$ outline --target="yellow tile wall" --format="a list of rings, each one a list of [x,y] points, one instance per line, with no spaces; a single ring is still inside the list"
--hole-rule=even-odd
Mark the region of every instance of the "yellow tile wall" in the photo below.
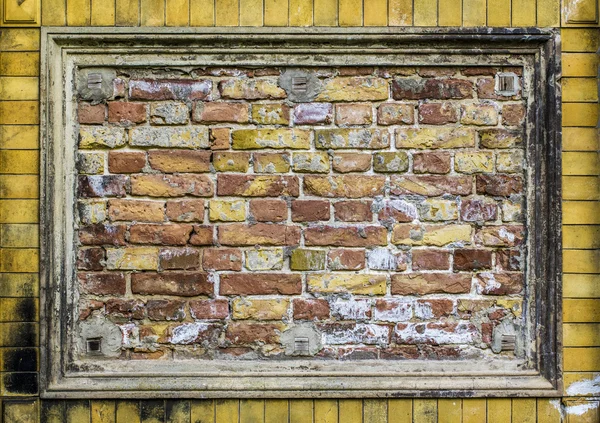
[[[338,422],[342,423],[415,422],[600,422],[598,398],[562,398],[563,418],[559,410],[561,399],[486,399],[300,400],[259,400],[87,401],[39,401],[34,393],[29,395],[8,390],[5,381],[14,374],[4,371],[3,356],[10,350],[37,346],[37,321],[21,321],[10,312],[19,301],[28,301],[37,311],[38,283],[39,138],[39,29],[28,26],[287,26],[423,26],[562,27],[563,161],[563,320],[565,387],[600,378],[600,146],[598,136],[598,24],[593,22],[574,24],[561,19],[561,7],[566,11],[570,0],[518,0],[25,0],[3,0],[0,41],[0,419],[3,423],[22,422],[140,423],[145,422]],[[568,414],[569,410],[583,404],[584,414]],[[582,0],[593,10],[595,0]]]

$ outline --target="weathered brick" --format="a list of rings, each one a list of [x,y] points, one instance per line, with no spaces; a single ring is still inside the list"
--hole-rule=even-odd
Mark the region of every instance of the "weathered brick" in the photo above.
[[[367,259],[368,269],[375,270],[403,271],[407,269],[408,255],[402,251],[397,251],[386,248],[376,248],[368,252]]]
[[[129,143],[131,146],[152,147],[184,148],[193,149],[200,149],[210,147],[207,128],[198,126],[186,127],[142,127],[136,127],[130,130],[130,138]]]
[[[520,245],[523,241],[525,236],[525,231],[523,226],[519,225],[503,225],[499,226],[485,226],[477,230],[475,237],[476,244],[495,247],[512,247]]]
[[[318,200],[294,200],[291,204],[291,217],[293,222],[303,222],[326,221],[330,219],[330,205],[328,201]]]
[[[237,298],[232,301],[232,318],[238,320],[280,320],[285,317],[287,317],[287,313],[289,306],[289,299],[267,299],[263,300],[259,299],[255,299]]]
[[[290,258],[290,270],[325,270],[326,254],[325,250],[315,250],[299,248],[292,251]]]
[[[131,124],[146,122],[148,112],[147,105],[143,103],[123,102],[108,102],[108,121],[112,123]]]
[[[112,270],[158,270],[158,247],[128,247],[126,248],[107,248],[107,253],[106,268]]]
[[[446,194],[459,195],[469,195],[472,191],[472,177],[468,176],[453,176],[431,175],[400,176],[396,175],[392,175],[390,181],[391,186],[390,191],[392,195],[406,195],[415,194],[434,197]]]
[[[302,290],[302,282],[300,274],[270,273],[237,273],[233,274],[222,274],[220,278],[220,295],[291,295],[300,294]]]
[[[114,199],[108,200],[108,215],[111,221],[128,221],[151,222],[163,222],[165,215],[164,208],[166,204],[162,201],[153,201],[124,199],[120,200]]]
[[[159,268],[162,270],[189,270],[198,269],[200,266],[200,252],[196,249],[187,247],[179,248],[174,248],[161,248],[159,252]]]
[[[166,173],[193,172],[210,172],[211,151],[197,151],[175,150],[150,150],[148,153],[148,159],[151,168]]]
[[[492,221],[496,220],[497,214],[497,206],[495,201],[486,199],[468,199],[461,202],[461,220],[468,222],[473,222]]]
[[[508,148],[522,145],[522,133],[519,131],[508,130],[504,129],[494,128],[480,131],[479,132],[480,143],[482,147],[489,148]]]
[[[106,202],[101,200],[99,201],[95,201],[78,201],[77,206],[79,218],[80,222],[86,225],[100,223],[104,221],[107,217]]]
[[[448,270],[449,268],[450,252],[445,250],[417,249],[412,249],[412,270]]]
[[[414,123],[414,104],[394,103],[382,103],[377,110],[377,122],[381,125],[389,125],[404,124],[408,125]]]
[[[444,125],[457,122],[458,118],[457,108],[452,103],[444,102],[442,103],[428,103],[420,104],[418,108],[419,114],[419,122],[423,124],[440,125]]]
[[[211,299],[209,300],[194,300],[189,302],[191,315],[194,319],[209,320],[224,319],[229,316],[229,304],[227,300],[219,299]]]
[[[346,102],[388,100],[388,83],[385,79],[373,77],[364,77],[358,76],[356,77],[338,77],[330,79],[326,81],[316,99],[318,101],[342,101]]]
[[[198,225],[194,225],[192,234],[190,238],[189,243],[193,245],[200,246],[213,245],[213,227],[211,226]]]
[[[205,203],[204,200],[197,200],[171,200],[166,202],[166,215],[169,220],[177,222],[202,222],[204,219],[204,207]]]
[[[218,87],[222,98],[255,100],[262,99],[281,99],[286,98],[286,92],[278,86],[275,80],[269,79],[249,79],[237,78],[219,82]]]
[[[163,295],[187,297],[191,297],[201,295],[213,295],[213,284],[209,280],[206,273],[192,272],[173,272],[151,273],[145,272],[143,273],[133,273],[131,276],[131,289],[133,294],[146,295]]]
[[[124,152],[110,151],[108,155],[108,168],[111,173],[136,173],[142,171],[146,164],[146,152]]]
[[[210,131],[209,141],[211,150],[225,150],[229,149],[231,141],[231,128],[211,128]]]
[[[434,273],[414,273],[412,274],[393,274],[391,277],[391,293],[394,295],[422,295],[440,293],[448,293],[452,294],[469,293],[471,289],[471,282],[472,276],[468,274]]]
[[[454,252],[454,271],[469,271],[491,269],[492,261],[492,253],[488,250],[464,249],[456,249]]]
[[[273,103],[269,104],[252,104],[252,119],[256,124],[279,125],[288,125],[290,121],[290,108],[288,105],[280,103]]]
[[[366,295],[385,295],[386,290],[387,280],[385,275],[345,273],[313,273],[307,275],[307,284],[309,292],[326,293],[346,293]]]
[[[268,323],[232,322],[227,325],[227,327],[225,339],[235,345],[245,345],[258,343],[269,344],[279,344],[280,340],[280,334],[284,329],[284,325],[281,323]]]
[[[299,103],[294,108],[294,123],[297,125],[307,125],[328,124],[332,122],[333,118],[333,105],[330,103]]]
[[[424,173],[445,174],[450,172],[451,164],[451,155],[446,152],[428,152],[424,153],[413,153],[413,173]]]
[[[435,149],[444,149],[470,147],[475,147],[475,131],[469,128],[460,127],[456,128],[438,127],[440,128],[421,128],[417,129],[411,128],[406,129],[402,128],[396,129],[396,148],[402,148]]]
[[[425,245],[444,246],[449,244],[458,243],[462,245],[471,243],[473,228],[469,225],[424,225],[424,226],[408,224],[398,224],[394,226],[392,234],[392,243],[400,245]]]
[[[346,66],[338,68],[338,76],[365,76],[372,75],[374,71],[374,67],[349,67]]]
[[[116,98],[124,98],[127,92],[126,86],[126,82],[121,78],[116,78],[112,80],[113,84],[113,96]]]
[[[512,150],[505,152],[498,152],[496,158],[496,170],[499,172],[514,173],[518,173],[523,171],[524,167],[524,152],[521,150]]]
[[[328,264],[327,267],[331,270],[359,270],[365,268],[365,250],[361,249],[357,250],[343,249],[333,249],[328,252],[327,259]]]
[[[125,274],[120,272],[100,273],[87,273],[79,272],[77,276],[83,293],[94,295],[125,295],[126,289],[126,281]]]
[[[415,317],[421,319],[426,320],[435,318],[438,319],[442,317],[452,315],[454,311],[454,301],[447,299],[428,299],[426,300],[417,300],[414,305]]]
[[[497,93],[495,87],[496,85],[495,78],[479,78],[477,81],[477,92],[478,98],[483,99],[506,100],[516,100],[520,98],[520,90],[517,91],[517,95],[501,95]]]
[[[293,152],[293,168],[295,172],[304,173],[329,173],[329,157],[326,153],[320,152],[312,153],[314,152]]]
[[[425,67],[421,67],[417,68],[417,74],[422,77],[433,77],[454,76],[458,70],[454,67],[430,66]]]
[[[326,300],[320,299],[311,299],[297,298],[293,300],[293,314],[294,320],[324,320],[329,318],[330,314],[330,309],[329,304]]]
[[[146,314],[144,305],[141,301],[135,300],[110,299],[106,301],[106,312],[113,317],[131,319],[139,320],[144,318]]]
[[[399,152],[379,152],[374,154],[373,161],[373,167],[374,171],[378,172],[393,173],[404,172],[408,170],[409,163],[408,156],[405,152],[401,151]]]
[[[197,102],[194,106],[192,118],[194,122],[211,123],[231,122],[232,123],[247,123],[249,120],[249,107],[247,103],[224,102],[211,102],[205,103],[201,102]]]
[[[431,221],[445,221],[456,220],[458,217],[458,208],[457,203],[453,200],[444,200],[428,198],[418,205],[419,215],[422,220]]]
[[[123,128],[98,126],[80,126],[79,133],[79,148],[83,149],[102,148],[115,148],[125,145],[126,139],[125,131]]]
[[[78,122],[81,124],[101,124],[105,121],[106,117],[106,106],[102,104],[93,105],[88,103],[79,103],[78,108]]]
[[[523,193],[523,178],[519,176],[513,176],[497,174],[495,175],[476,175],[476,190],[478,194],[486,194],[494,196],[502,196],[507,197],[513,194],[519,194]]]
[[[335,120],[336,124],[341,126],[350,125],[368,125],[372,123],[372,108],[371,104],[337,104],[335,108]]]
[[[115,225],[93,224],[86,226],[80,227],[78,233],[80,242],[84,245],[125,245],[125,241],[126,225]]]
[[[359,226],[343,227],[321,226],[313,226],[305,229],[304,233],[305,237],[305,244],[308,246],[325,246],[356,247],[369,247],[375,245],[387,245],[387,230],[379,226]]]
[[[192,232],[192,226],[183,224],[167,224],[163,225],[147,224],[135,224],[130,227],[130,237],[129,239],[131,243],[150,244],[179,245],[186,245]]]
[[[521,293],[523,289],[523,273],[493,273],[483,272],[476,275],[476,288],[478,294],[487,295],[508,295]]]
[[[240,172],[244,173],[248,171],[250,160],[250,153],[242,152],[214,152],[212,156],[213,167],[219,172]]]
[[[525,119],[526,109],[523,104],[508,104],[502,106],[502,124],[509,126],[519,126],[523,124]]]
[[[494,126],[498,124],[498,113],[495,106],[491,104],[470,104],[461,106],[461,123],[467,125],[480,125],[484,126],[487,125]]]
[[[498,270],[503,271],[519,271],[523,270],[523,255],[521,251],[516,249],[497,249],[496,252],[496,266]]]
[[[284,260],[284,256],[283,249],[253,249],[245,251],[245,267],[251,271],[274,270],[280,270],[283,268]]]
[[[346,344],[373,344],[385,345],[389,343],[390,327],[383,325],[356,323],[328,323],[319,326],[324,335],[325,344],[341,345]]]
[[[178,197],[188,195],[203,197],[209,197],[213,195],[214,191],[214,185],[212,180],[207,175],[185,174],[168,175],[158,174],[131,175],[131,191],[133,195],[137,195],[155,197]]]
[[[415,205],[409,202],[402,200],[388,200],[376,204],[376,209],[378,212],[378,221],[387,227],[397,222],[411,222],[418,218],[418,211]]]
[[[365,172],[370,170],[372,155],[368,154],[354,153],[336,153],[333,157],[332,161],[333,169],[337,172],[341,173],[358,172]]]
[[[508,222],[521,221],[523,218],[523,209],[522,200],[518,197],[514,199],[507,199],[501,202],[502,219],[504,222]]]
[[[222,245],[241,246],[265,245],[284,246],[298,245],[300,239],[300,228],[295,226],[291,226],[272,224],[259,223],[254,225],[236,224],[223,225],[218,227],[218,240]]]
[[[209,206],[209,217],[210,221],[233,222],[244,222],[246,218],[245,201],[233,201],[211,200]]]
[[[390,136],[387,130],[377,129],[347,128],[338,128],[334,129],[315,129],[315,139],[316,147],[320,149],[381,149],[389,147],[390,143]]]
[[[260,200],[251,200],[249,208],[250,214],[257,222],[281,222],[287,220],[288,212],[287,203],[282,200],[268,200],[270,199]]]
[[[330,301],[331,315],[340,320],[366,320],[371,318],[371,311],[372,299],[349,299],[349,300],[337,298]]]
[[[299,195],[299,184],[297,176],[255,176],[245,175],[219,174],[217,177],[217,195],[222,196],[266,197],[293,196],[295,197]]]
[[[240,271],[242,268],[242,254],[240,250],[228,248],[208,248],[203,250],[202,263],[204,270],[223,270]]]
[[[105,164],[104,155],[103,153],[78,153],[77,156],[76,166],[79,174],[100,174],[104,173]]]
[[[304,177],[304,192],[306,194],[324,197],[340,197],[351,198],[372,197],[384,194],[385,180],[385,176],[371,176],[353,175],[331,176],[324,176],[308,175]]]
[[[91,175],[87,176],[78,176],[78,196],[83,198],[98,197],[122,197],[126,196],[130,181],[128,177],[123,175]]]
[[[149,320],[156,320],[161,321],[165,320],[170,321],[179,321],[184,320],[186,315],[184,310],[185,302],[173,300],[149,300],[145,303]]]
[[[161,79],[163,80],[148,79],[144,80],[131,80],[129,83],[129,98],[136,100],[205,100],[210,99],[212,88],[212,81],[206,80]]]
[[[372,205],[372,201],[368,200],[351,200],[347,201],[339,201],[334,203],[335,221],[356,222],[362,222],[366,221],[368,222],[372,221],[373,213],[371,209]]]
[[[223,325],[215,323],[197,322],[192,323],[185,323],[177,326],[171,327],[169,331],[171,335],[168,341],[172,344],[186,345],[191,344],[199,344],[203,345],[210,344],[215,344],[219,339],[224,329]],[[194,356],[193,353],[189,355],[182,351],[181,354],[182,358],[186,356]],[[179,351],[176,351],[174,355],[175,359],[179,358]]]
[[[457,152],[455,155],[455,171],[462,173],[466,173],[470,174],[477,173],[489,173],[493,172],[494,165],[493,162],[493,156],[491,152],[483,152],[479,151],[477,152]]]
[[[479,67],[475,66],[473,67],[469,67],[461,69],[461,73],[465,76],[494,76],[498,71],[498,69],[493,67]]]
[[[373,309],[373,320],[378,321],[397,322],[408,321],[412,318],[413,312],[412,302],[402,299],[389,299],[376,299],[374,308]]]
[[[103,248],[98,248],[94,247],[94,248],[79,249],[77,255],[77,269],[82,270],[91,270],[98,271],[103,270],[103,268],[105,257],[105,253]]]
[[[468,80],[457,79],[453,78],[433,79],[425,79],[397,78],[392,81],[392,98],[397,100],[446,99],[467,99],[473,97],[473,83]]]
[[[253,159],[254,171],[257,173],[285,173],[289,171],[291,161],[290,154],[286,153],[253,153]]]
[[[163,102],[161,103],[151,103],[150,107],[151,107],[150,111],[151,123],[155,125],[178,125],[187,124],[189,121],[189,109],[185,103],[173,102]]]
[[[298,129],[282,128],[277,129],[240,129],[232,131],[232,145],[233,149],[261,149],[265,148],[282,149],[286,148],[293,149],[310,149],[310,131]]]

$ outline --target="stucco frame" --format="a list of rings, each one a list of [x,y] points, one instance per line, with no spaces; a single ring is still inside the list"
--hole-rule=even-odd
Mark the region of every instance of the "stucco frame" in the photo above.
[[[204,29],[77,28],[42,28],[41,115],[41,264],[41,394],[43,398],[206,397],[331,397],[561,396],[562,388],[560,316],[561,257],[560,160],[560,39],[557,31],[532,29],[527,30],[378,28],[350,29],[209,28]],[[205,361],[188,361],[134,363],[84,362],[74,360],[69,350],[74,267],[73,247],[74,163],[73,124],[71,115],[73,66],[80,65],[146,64],[187,66],[202,64],[268,65],[293,63],[330,65],[407,64],[429,64],[434,57],[436,64],[465,64],[511,65],[516,60],[532,72],[534,83],[527,89],[536,96],[535,106],[528,111],[528,120],[536,123],[528,127],[527,157],[530,164],[527,223],[529,232],[527,283],[527,331],[530,344],[528,369],[488,362],[429,362],[417,361],[383,362],[361,361],[328,364],[322,361],[244,362],[212,362],[209,370]]]

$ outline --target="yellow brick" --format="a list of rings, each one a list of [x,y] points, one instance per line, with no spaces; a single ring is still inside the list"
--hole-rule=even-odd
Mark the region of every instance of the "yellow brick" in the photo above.
[[[262,300],[256,299],[241,298],[239,299],[234,299],[232,303],[232,315],[233,319],[272,320],[280,320],[287,316],[287,311],[289,307],[289,300],[285,299]]]
[[[566,176],[562,178],[563,182],[563,200],[600,200],[600,177],[596,176]]]
[[[563,345],[567,347],[577,347],[600,346],[600,324],[586,323],[582,324],[563,324]]]
[[[432,423],[436,422],[437,414],[437,399],[413,399],[413,421],[416,422],[428,423]]]
[[[414,0],[413,4],[414,10],[414,15],[413,17],[415,26],[437,26],[437,19],[438,13],[437,0]]]
[[[487,404],[488,422],[492,423],[511,422],[511,398],[491,398],[487,400]]]
[[[368,77],[336,77],[327,81],[316,99],[318,101],[369,101],[386,100],[388,97],[388,83],[384,78]]]
[[[123,146],[126,140],[125,130],[122,128],[95,126],[80,126],[80,134],[79,147],[84,149],[97,148],[113,148]],[[173,136],[176,142],[180,142],[185,143],[189,138],[189,134],[184,134],[183,139]],[[140,134],[140,140],[144,141],[143,134]]]
[[[584,323],[593,323],[600,322],[600,299],[563,299],[563,321],[566,323],[575,323],[579,322]]]
[[[93,0],[91,10],[91,26],[115,26],[115,0]]]
[[[463,26],[468,27],[486,26],[486,4],[485,0],[463,0]]]
[[[112,400],[92,400],[90,409],[91,415],[91,423],[115,423],[116,401]]]
[[[39,126],[22,126],[20,125],[16,126],[4,125],[0,127],[0,149],[39,149]]]
[[[210,221],[220,221],[224,222],[233,221],[239,221],[237,222],[245,221],[246,218],[245,201],[229,201],[211,200],[209,207],[209,217]]]
[[[512,423],[537,423],[536,408],[537,404],[535,399],[516,399],[516,398],[512,400]]]
[[[5,273],[0,275],[0,297],[37,297],[39,294],[39,275],[36,273]]]
[[[595,381],[597,385],[598,378],[600,378],[600,372],[569,372],[564,374],[564,384],[565,392],[569,395],[574,395],[574,391],[578,392],[577,396],[578,395],[589,395],[592,393],[585,389],[581,389],[582,382],[588,386],[594,386]],[[591,423],[596,423],[592,421]]]
[[[595,78],[562,78],[562,102],[598,102],[598,80]]]
[[[600,137],[597,128],[578,128],[574,127],[572,128],[563,128],[563,151],[593,151],[600,150],[600,146],[599,141]]]
[[[560,27],[560,9],[561,3],[557,1],[553,0],[537,0],[537,27]]]
[[[38,232],[39,225],[35,224],[5,224],[0,227],[0,246],[5,247],[14,247],[18,248],[31,247],[39,247],[39,230]]]
[[[37,101],[2,101],[0,104],[0,125],[35,125],[39,124],[39,106]]]
[[[451,422],[461,422],[463,415],[463,402],[465,407],[464,413],[465,417],[465,422],[469,421],[468,418],[473,407],[470,403],[464,403],[468,400],[462,400],[457,398],[453,399],[443,399],[439,398],[438,401],[438,414],[442,422],[450,423]],[[485,407],[485,400],[483,400],[484,409]],[[473,401],[478,401],[476,400],[470,400]]]
[[[299,149],[306,149],[310,148],[310,132],[305,130],[289,129],[242,129],[240,130],[234,130],[232,134],[232,143],[233,149],[252,149],[271,148],[280,149],[284,148]]]
[[[45,0],[41,2],[42,4],[42,24],[45,26],[64,26],[66,22],[66,2],[63,0]]]
[[[600,224],[600,203],[591,201],[563,201],[563,224]]]
[[[563,77],[596,77],[598,72],[598,66],[599,62],[597,54],[587,53],[563,53],[561,57],[562,61],[562,71]]]
[[[387,26],[388,11],[387,4],[387,0],[364,0],[363,14],[364,12],[364,26]]]
[[[389,0],[389,26],[411,26],[413,23],[413,4],[412,0]]]
[[[563,271],[566,273],[600,273],[600,250],[563,250]]]
[[[244,173],[248,171],[249,165],[249,153],[231,152],[213,152],[212,162],[214,167],[216,171],[239,172]]]
[[[37,272],[39,269],[39,251],[36,249],[10,249],[7,248],[0,250],[0,272]]]
[[[0,173],[5,174],[39,174],[39,152],[36,150],[5,150],[0,152]]]
[[[497,172],[510,173],[521,173],[523,169],[524,165],[524,152],[521,150],[514,150],[507,152],[498,152],[496,158],[496,168]]]
[[[189,0],[166,0],[166,26],[189,26]]]
[[[600,275],[574,274],[563,274],[563,296],[566,298],[600,298]]]
[[[214,0],[190,0],[190,26],[212,26],[215,24],[214,19]]]
[[[456,220],[458,217],[458,207],[455,201],[451,200],[445,200],[434,198],[428,198],[420,204],[420,216],[422,220],[429,221],[443,221]]]
[[[283,268],[284,258],[283,249],[252,249],[245,252],[246,259],[245,262],[245,267],[249,270],[253,271],[268,270],[279,270]]]
[[[598,41],[599,37],[598,30],[595,28],[586,29],[564,28],[561,31],[561,46],[562,52],[587,52],[594,53],[597,51],[599,46]]]
[[[325,153],[320,152],[316,153],[306,152],[295,153],[293,155],[293,167],[294,171],[298,172],[321,173],[328,173],[330,168],[329,160],[329,156]]]
[[[4,52],[9,51],[32,51],[37,52],[40,48],[40,29],[9,28],[2,28],[2,35],[0,38],[0,51]]]
[[[116,26],[139,26],[139,0],[116,0],[115,9],[116,12],[115,21]]]
[[[386,279],[385,275],[349,274],[309,274],[307,277],[307,284],[310,292],[329,293],[348,293],[370,295],[384,295],[386,292]]]
[[[399,245],[426,245],[443,246],[448,244],[458,242],[470,244],[472,236],[472,229],[470,225],[429,225],[422,227],[418,225],[406,224],[398,224],[394,226],[392,236],[392,243]]]
[[[40,55],[36,52],[3,52],[0,56],[0,74],[3,76],[38,76],[39,74]]]
[[[361,26],[363,16],[362,12],[363,8],[363,4],[362,0],[339,0],[339,26]]]
[[[562,110],[563,115],[562,122],[563,126],[586,126],[595,127],[598,120],[598,104],[578,103],[563,103]]]
[[[38,408],[39,404],[38,400],[21,401],[6,401],[4,405],[3,416],[5,422],[24,423],[35,423],[39,421],[37,417],[38,415]]]
[[[600,348],[564,348],[563,352],[564,362],[564,371],[596,371],[600,370]]]
[[[562,159],[563,175],[600,175],[600,152],[564,152],[562,155]]]
[[[289,107],[283,104],[275,103],[270,104],[256,104],[252,106],[252,120],[259,124],[270,124],[285,125],[289,124],[289,116],[290,112]]]
[[[481,172],[489,173],[493,172],[493,154],[490,152],[459,152],[455,154],[455,169],[457,172],[470,174],[475,173],[483,173]]]
[[[427,149],[450,148],[475,147],[475,134],[474,130],[467,128],[459,128],[455,129],[447,128],[421,128],[419,129],[398,129],[396,132],[396,146],[399,148],[412,148]]]
[[[90,22],[91,14],[91,0],[67,0],[67,26],[89,26]]]
[[[289,2],[286,0],[265,0],[264,21],[264,26],[288,26]]]
[[[289,0],[289,26],[311,26],[313,22],[313,4],[312,0]]]
[[[140,405],[139,401],[129,400],[131,401],[118,401],[116,408],[116,423],[140,423],[141,419],[140,414]]]
[[[239,0],[215,0],[215,5],[216,9],[215,16],[216,26],[239,26]]]
[[[314,16],[314,26],[337,26],[337,16],[338,0],[314,0],[314,8],[317,12]]]
[[[194,422],[200,422],[207,416],[214,416],[215,410],[215,404],[214,400],[192,400],[191,405],[191,420]],[[286,403],[287,406],[287,400]]]
[[[39,220],[39,200],[0,200],[0,223],[37,223]]]
[[[165,26],[165,0],[140,0],[140,18],[141,26],[148,27]]]
[[[14,322],[39,321],[39,301],[35,298],[0,298],[0,322]]]
[[[570,225],[563,227],[563,248],[570,249],[600,249],[600,225],[591,226],[585,225]]]
[[[457,27],[462,25],[462,0],[439,0],[439,7],[438,5],[439,13],[438,21],[439,26],[453,26]]]
[[[339,416],[338,415],[339,411],[338,400],[332,399],[316,399],[314,402],[314,421],[322,423],[338,423]]]
[[[39,197],[39,183],[37,175],[12,175],[8,176],[4,175],[0,175],[0,198],[18,198],[25,199],[32,198],[34,199]]]
[[[486,421],[487,415],[486,399],[464,399],[462,402],[462,423],[476,423]],[[460,407],[460,401],[455,399],[456,400],[450,400],[456,405],[452,408],[456,408]],[[440,413],[442,412],[438,400],[438,409]],[[456,413],[457,417],[460,414]]]
[[[107,248],[107,256],[106,265],[107,269],[132,270],[156,270],[158,267],[158,253],[159,249],[156,247],[129,247],[127,248]]]

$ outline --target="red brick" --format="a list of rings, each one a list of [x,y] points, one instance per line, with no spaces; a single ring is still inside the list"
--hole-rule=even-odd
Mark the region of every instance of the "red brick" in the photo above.
[[[475,242],[480,245],[499,247],[512,247],[521,245],[525,236],[525,231],[523,226],[517,225],[503,225],[501,226],[485,226],[478,229],[475,238]]]
[[[427,99],[462,99],[473,98],[473,86],[472,81],[452,78],[434,79],[427,79],[417,80],[409,78],[397,78],[392,83],[392,97],[396,100],[401,100],[408,99],[412,100]]]
[[[79,236],[79,241],[84,245],[115,245],[120,246],[125,245],[125,241],[126,225],[116,225],[94,224],[79,228],[78,234]]]
[[[505,249],[501,249],[496,251],[496,266],[498,270],[509,271],[522,271],[522,254],[520,250]]]
[[[146,164],[146,152],[124,152],[110,151],[108,157],[108,168],[111,173],[136,173],[142,171]]]
[[[205,204],[204,200],[197,200],[177,200],[167,201],[166,206],[166,215],[169,220],[179,222],[202,222],[204,219],[204,210]]]
[[[194,104],[193,117],[193,121],[198,122],[220,123],[220,122],[243,123],[247,123],[249,120],[249,106],[245,103],[223,102],[206,103],[198,102]]]
[[[365,251],[362,249],[358,250],[340,249],[333,249],[328,252],[327,258],[328,260],[328,268],[332,270],[359,270],[365,268]]]
[[[476,175],[476,189],[478,194],[485,194],[493,196],[502,196],[507,197],[513,194],[522,194],[524,189],[523,184],[523,178],[519,176],[514,176],[497,174],[495,175]]]
[[[412,222],[417,217],[415,209],[410,204],[402,200],[388,200],[383,203],[383,207],[378,211],[378,218],[379,222],[387,226],[391,225],[398,222]]]
[[[350,67],[345,66],[338,68],[338,76],[365,76],[372,75],[374,71],[374,67]]]
[[[296,226],[291,226],[274,224],[258,223],[253,225],[239,224],[233,224],[223,225],[218,227],[218,237],[219,241],[222,245],[241,246],[266,245],[283,246],[289,246],[298,245],[300,240],[300,228]]]
[[[209,135],[211,146],[211,150],[225,150],[229,149],[230,145],[231,135],[231,128],[211,128],[210,131],[210,137]]]
[[[450,172],[451,162],[451,155],[446,152],[429,152],[425,153],[413,153],[413,173],[419,173],[446,174]]]
[[[454,271],[468,271],[490,269],[492,264],[492,255],[491,251],[487,250],[461,249],[456,249],[454,252]]]
[[[165,320],[170,321],[179,321],[184,320],[185,316],[184,306],[185,308],[185,302],[173,300],[149,300],[146,304],[147,313],[150,320],[156,320],[161,321]]]
[[[303,125],[328,124],[332,122],[333,118],[333,107],[331,103],[299,103],[294,108],[294,123],[297,125]]]
[[[356,222],[372,221],[373,213],[371,209],[372,205],[372,201],[368,200],[350,200],[346,201],[339,201],[334,203],[335,221]]]
[[[448,270],[449,266],[450,252],[443,250],[436,250],[426,249],[422,250],[412,249],[412,266],[413,270]]]
[[[102,124],[105,120],[106,110],[106,106],[103,104],[92,105],[88,103],[79,103],[78,108],[78,119],[79,123],[84,124]]]
[[[402,176],[392,175],[390,192],[394,195],[404,195],[417,194],[427,196],[438,196],[446,194],[457,195],[467,195],[472,193],[472,177],[468,176],[417,175],[415,176]]]
[[[498,72],[498,68],[488,67],[466,67],[468,68],[463,68],[461,71],[464,76],[493,76]]]
[[[108,102],[108,121],[114,123],[141,123],[146,121],[148,112],[146,104],[142,103],[118,102]]]
[[[336,153],[333,158],[332,164],[335,171],[340,173],[359,172],[365,172],[371,168],[372,154],[350,153]]]
[[[455,67],[450,67],[432,66],[430,67],[419,67],[417,70],[417,74],[422,77],[438,77],[451,76],[455,75],[457,71]]]
[[[329,220],[330,216],[330,206],[328,201],[314,200],[295,200],[291,202],[292,221],[297,222],[308,222]]]
[[[98,271],[103,270],[105,257],[105,252],[103,248],[97,248],[92,248],[78,249],[77,265],[77,269],[82,270],[93,270]]]
[[[80,272],[78,275],[78,280],[83,292],[92,295],[125,295],[126,289],[126,283],[125,274],[121,273],[84,273]]]
[[[106,197],[122,197],[126,196],[129,185],[129,177],[122,175],[92,175],[86,176],[80,175],[78,178],[78,196],[83,198]]]
[[[425,300],[417,300],[415,306],[415,316],[425,319],[438,318],[445,316],[453,315],[454,307],[454,302],[449,299],[429,299]]]
[[[189,240],[190,244],[198,246],[203,245],[213,245],[213,227],[211,226],[198,225],[194,225],[192,234]]]
[[[423,124],[442,125],[457,122],[457,115],[458,115],[456,107],[450,103],[427,103],[419,105],[419,122]]]
[[[152,150],[148,152],[148,158],[151,168],[166,173],[191,172],[210,172],[211,152],[209,151],[169,150]]]
[[[299,196],[299,185],[298,178],[294,176],[259,176],[219,174],[217,177],[217,195],[222,196],[272,197],[287,196]]]
[[[182,248],[162,248],[159,252],[159,265],[161,270],[187,270],[198,269],[200,266],[200,252],[195,249],[187,247]]]
[[[476,275],[476,286],[478,294],[487,295],[509,295],[522,293],[523,287],[523,273],[489,273],[480,273]]]
[[[307,227],[304,232],[305,238],[305,244],[308,246],[322,246],[357,247],[369,247],[375,245],[387,245],[387,230],[379,226],[341,227],[323,226]]]
[[[189,302],[190,309],[192,318],[197,319],[209,320],[224,319],[229,316],[229,304],[227,300],[221,299],[212,299],[208,300],[194,300]]]
[[[162,201],[153,201],[124,199],[112,199],[108,201],[108,214],[111,221],[126,221],[149,222],[163,222],[165,214],[164,211],[165,203]]]
[[[110,299],[106,301],[106,312],[114,317],[118,317],[122,318],[139,320],[144,318],[146,314],[144,305],[141,301],[135,300]]]
[[[212,82],[209,80],[189,80],[175,79],[149,80],[131,80],[129,84],[129,98],[137,100],[203,100],[210,99],[212,88]]]
[[[321,299],[308,299],[298,298],[293,300],[293,316],[295,320],[325,320],[329,318],[330,314],[330,309],[328,301]]]
[[[464,200],[461,204],[461,216],[462,220],[467,222],[486,221],[492,221],[496,220],[497,214],[497,206],[495,202],[485,199],[470,199],[468,200]]]
[[[101,301],[91,300],[79,300],[79,320],[81,321],[85,320],[96,310],[104,309],[105,304]]]
[[[283,329],[282,324],[269,324],[242,322],[230,322],[227,327],[226,336],[226,340],[235,345],[241,345],[258,343],[271,344],[279,344],[279,334]]]
[[[131,276],[131,289],[133,294],[146,295],[162,295],[187,297],[191,297],[201,295],[213,295],[213,284],[209,281],[206,273],[190,272],[170,272],[154,273],[144,272],[142,273],[133,273]]]
[[[157,225],[147,224],[135,224],[130,227],[130,243],[149,244],[178,245],[186,245],[192,232],[192,225],[174,224]]]
[[[188,195],[203,197],[211,197],[214,192],[214,184],[208,175],[184,174],[167,175],[157,174],[131,175],[131,191],[133,195],[156,197],[178,197]]]
[[[241,271],[242,267],[242,255],[241,250],[228,248],[208,248],[203,250],[202,264],[204,270],[222,270]]]
[[[335,121],[337,125],[368,125],[372,123],[372,108],[371,104],[337,104],[335,108]]]
[[[521,95],[509,96],[503,96],[496,94],[495,89],[495,78],[479,78],[477,81],[477,94],[480,99],[493,99],[500,100],[519,99]]]
[[[448,293],[452,294],[469,293],[471,289],[471,284],[472,276],[463,274],[435,273],[414,273],[412,274],[392,274],[391,279],[391,291],[392,295],[422,295],[438,293]]]
[[[523,104],[510,104],[508,105],[503,105],[502,110],[502,124],[510,126],[518,126],[523,124],[525,117],[526,110]]]
[[[288,214],[287,202],[281,200],[250,200],[250,214],[257,222],[281,222],[287,220]]]
[[[233,274],[221,274],[220,279],[220,295],[293,295],[302,293],[302,282],[300,274],[257,273],[235,273]]]

